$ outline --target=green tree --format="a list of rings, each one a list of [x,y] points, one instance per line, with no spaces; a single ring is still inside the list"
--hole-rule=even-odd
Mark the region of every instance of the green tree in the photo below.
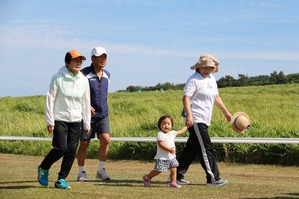
[[[227,75],[227,76],[220,78],[217,82],[219,88],[226,87],[234,86],[236,84],[236,80],[231,76]]]
[[[270,74],[270,84],[283,84],[287,83],[287,79],[283,72],[281,70],[278,74],[277,71],[274,71],[274,72]]]
[[[270,77],[267,75],[260,75],[258,76],[250,77],[250,85],[256,85],[254,86],[261,85],[268,85],[270,80]]]
[[[295,74],[290,74],[285,77],[287,78],[289,83],[299,83],[299,73],[293,73]]]
[[[139,90],[142,90],[142,87],[140,86],[131,86],[133,85],[129,86],[126,88],[127,93],[128,92],[135,92]]]
[[[242,74],[238,74],[239,78],[237,80],[237,85],[240,86],[248,86],[249,82],[250,82],[250,78],[246,75]]]

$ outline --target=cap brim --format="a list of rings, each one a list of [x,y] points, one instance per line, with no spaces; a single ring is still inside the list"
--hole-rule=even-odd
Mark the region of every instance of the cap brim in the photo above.
[[[91,55],[94,56],[98,57],[104,54],[106,54],[108,57],[108,54],[106,53],[103,53],[99,54],[95,54]]]
[[[86,57],[82,55],[80,56],[79,56],[71,58],[72,59],[81,58],[82,60],[86,60]]]

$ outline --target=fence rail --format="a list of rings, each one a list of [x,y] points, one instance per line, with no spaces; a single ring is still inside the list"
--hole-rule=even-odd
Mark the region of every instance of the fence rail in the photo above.
[[[266,143],[273,144],[299,144],[299,138],[251,138],[245,137],[247,138],[226,137],[212,137],[211,139],[212,143],[255,143],[268,144]],[[110,137],[111,141],[126,142],[156,142],[156,138],[154,137]],[[32,141],[51,141],[52,139],[53,138],[36,137],[32,137],[12,136],[0,136],[0,140],[11,140]],[[188,138],[186,137],[178,137],[174,140],[177,142],[186,142]],[[92,140],[97,140],[96,138]]]

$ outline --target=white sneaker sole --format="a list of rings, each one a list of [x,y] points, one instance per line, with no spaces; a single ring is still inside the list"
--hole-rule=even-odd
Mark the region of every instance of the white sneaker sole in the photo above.
[[[80,182],[87,182],[88,180],[88,178],[80,177],[82,178],[77,178],[77,181]]]

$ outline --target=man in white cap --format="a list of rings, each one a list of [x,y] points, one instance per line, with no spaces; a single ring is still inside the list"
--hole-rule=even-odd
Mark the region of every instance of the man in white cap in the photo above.
[[[85,165],[86,153],[88,147],[90,142],[90,139],[95,138],[95,134],[97,133],[97,137],[100,141],[100,145],[98,150],[99,160],[99,166],[96,174],[96,178],[104,180],[110,180],[110,178],[105,170],[106,162],[108,155],[110,140],[110,124],[108,114],[108,104],[107,100],[108,94],[108,89],[110,82],[110,73],[104,69],[107,63],[107,57],[108,55],[106,51],[103,47],[97,47],[92,49],[91,54],[91,58],[92,64],[82,70],[82,73],[88,78],[90,87],[91,109],[91,131],[87,134],[82,133],[80,145],[77,155],[79,170],[77,181],[88,181]]]
[[[199,60],[191,69],[196,69],[196,71],[187,81],[184,88],[183,104],[186,118],[186,123],[189,133],[189,137],[185,147],[178,159],[179,163],[177,170],[177,184],[189,184],[190,182],[184,179],[184,175],[195,158],[195,157],[199,157],[200,162],[206,174],[206,186],[220,186],[227,183],[229,181],[221,179],[214,154],[212,145],[208,130],[211,121],[213,108],[214,104],[222,111],[228,121],[231,121],[231,115],[220,98],[218,91],[216,80],[212,74],[218,71],[219,61],[209,54],[202,55]]]

